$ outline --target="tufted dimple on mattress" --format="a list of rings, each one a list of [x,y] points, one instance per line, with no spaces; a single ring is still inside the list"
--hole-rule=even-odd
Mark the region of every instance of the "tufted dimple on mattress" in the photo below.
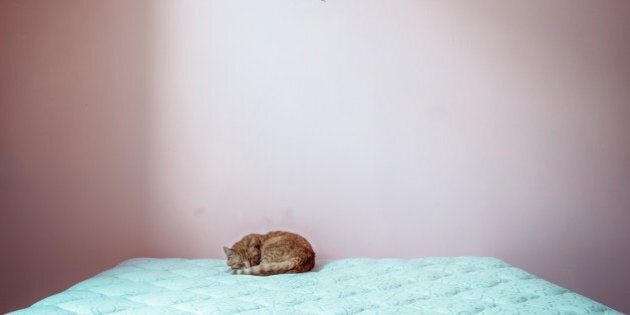
[[[262,277],[230,275],[224,260],[202,259],[161,259],[141,258],[128,260],[113,268],[77,284],[63,292],[39,301],[29,308],[15,312],[14,314],[257,314],[352,314],[356,313],[411,314],[621,314],[601,304],[532,275],[495,258],[481,257],[456,257],[452,258],[390,259],[351,259],[319,261],[313,272]]]

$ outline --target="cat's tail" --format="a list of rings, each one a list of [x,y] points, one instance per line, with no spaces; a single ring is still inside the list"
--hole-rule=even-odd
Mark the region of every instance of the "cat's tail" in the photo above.
[[[290,273],[294,273],[298,272],[296,268],[299,262],[295,259],[279,262],[261,262],[261,264],[248,268],[239,269],[234,271],[235,274],[252,275],[257,275],[264,276],[268,275]]]

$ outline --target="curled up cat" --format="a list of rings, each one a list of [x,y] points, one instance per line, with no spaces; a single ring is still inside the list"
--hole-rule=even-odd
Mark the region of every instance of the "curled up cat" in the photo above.
[[[224,251],[227,256],[227,265],[230,267],[233,274],[257,275],[263,276],[288,273],[299,273],[311,271],[315,264],[315,254],[309,242],[301,236],[290,232],[282,231],[276,231],[265,234],[248,234],[230,248],[224,247]]]

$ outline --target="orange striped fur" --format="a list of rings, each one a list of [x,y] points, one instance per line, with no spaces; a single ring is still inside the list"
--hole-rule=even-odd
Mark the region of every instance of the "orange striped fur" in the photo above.
[[[315,264],[315,254],[309,242],[301,236],[296,234],[284,231],[275,231],[264,234],[248,234],[230,248],[224,246],[224,250],[227,256],[227,263],[232,270],[233,274],[259,275],[263,276],[270,275],[288,273],[298,273],[311,271]]]

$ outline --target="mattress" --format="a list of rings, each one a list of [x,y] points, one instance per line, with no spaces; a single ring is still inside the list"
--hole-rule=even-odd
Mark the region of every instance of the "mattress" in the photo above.
[[[393,259],[351,259],[319,261],[312,272],[301,274],[288,274],[263,277],[230,274],[224,260],[206,259],[159,259],[141,258],[128,260],[113,268],[75,285],[65,291],[44,299],[25,309],[17,311],[11,314],[268,314],[533,314],[621,314],[595,301],[544,280],[495,258],[483,257],[453,257],[449,258]]]

